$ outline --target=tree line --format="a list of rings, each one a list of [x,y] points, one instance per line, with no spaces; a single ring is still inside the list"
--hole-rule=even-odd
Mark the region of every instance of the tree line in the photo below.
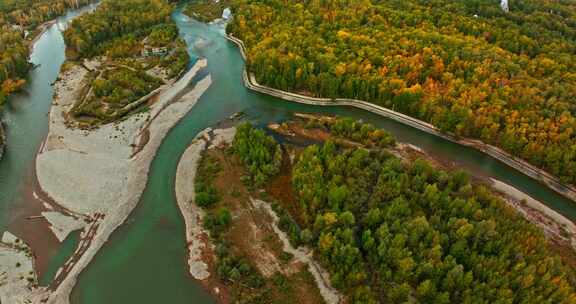
[[[18,25],[30,29],[48,20],[50,20],[62,15],[70,8],[78,8],[82,6],[95,1],[93,0],[4,0],[0,2],[0,24],[9,24]]]
[[[321,146],[312,146],[305,149],[293,170],[293,184],[305,221],[299,238],[300,242],[313,246],[322,262],[330,270],[332,283],[347,294],[354,303],[400,303],[415,298],[422,303],[569,303],[576,300],[573,283],[574,271],[550,251],[543,233],[522,218],[484,187],[471,184],[466,173],[439,171],[423,160],[408,164],[387,153],[370,151],[362,148],[343,149],[329,142]]]
[[[170,15],[174,7],[170,0],[129,0],[121,1],[103,0],[99,6],[93,13],[84,15],[71,22],[64,35],[66,45],[80,57],[91,57],[104,54],[108,51],[114,52],[114,47],[122,47],[124,40],[138,40],[147,36],[154,30],[152,45],[158,46],[160,42],[172,42],[177,32],[171,24]],[[162,38],[164,36],[172,39]]]
[[[432,123],[443,131],[463,137],[476,138],[497,146],[557,176],[565,183],[576,183],[576,46],[576,4],[569,1],[534,0],[510,1],[510,13],[503,12],[496,1],[488,0],[451,1],[447,0],[422,1],[333,0],[279,1],[234,0],[232,4],[235,17],[226,30],[245,41],[248,51],[248,67],[260,83],[280,89],[329,98],[341,97],[361,99],[399,111]]]
[[[224,9],[230,6],[230,0],[221,0],[217,1],[209,0],[193,0],[188,3],[185,7],[183,12],[187,15],[193,17],[198,20],[202,22],[210,22],[214,20],[222,17]]]

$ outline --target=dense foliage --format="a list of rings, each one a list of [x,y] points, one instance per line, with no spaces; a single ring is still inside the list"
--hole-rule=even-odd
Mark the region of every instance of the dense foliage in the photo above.
[[[21,32],[12,30],[5,26],[0,32],[0,110],[10,94],[19,89],[25,84],[25,78],[30,66],[28,62],[28,46]]]
[[[561,262],[560,258],[550,250],[542,232],[522,218],[502,201],[482,186],[472,185],[466,173],[439,171],[423,160],[406,163],[383,151],[360,148],[344,148],[327,141],[323,146],[311,145],[301,154],[293,170],[293,186],[303,213],[303,222],[299,239],[315,248],[320,259],[329,269],[333,284],[350,296],[352,303],[402,303],[414,299],[421,303],[571,303],[576,301],[573,270]]]
[[[334,120],[330,120],[326,126],[333,136],[349,139],[362,144],[368,147],[377,147],[384,148],[392,146],[395,144],[395,138],[389,133],[381,129],[377,129],[371,124],[360,122],[350,118],[337,118]]]
[[[482,139],[549,171],[568,183],[576,183],[576,70],[576,4],[572,1],[528,0],[510,1],[510,13],[502,12],[496,0],[434,1],[414,0],[391,1],[369,0],[318,0],[296,1],[272,0],[236,0],[232,2],[235,18],[227,30],[246,42],[249,58],[248,67],[260,83],[278,88],[326,97],[345,97],[365,100],[400,111],[432,123],[443,130],[461,136]]]
[[[217,191],[217,190],[213,185],[213,181],[216,177],[220,169],[219,163],[203,154],[202,161],[198,167],[195,180],[195,200],[196,204],[202,207],[208,207],[213,205],[220,200],[220,196]]]
[[[2,0],[0,3],[0,24],[6,24],[6,23],[19,25],[25,27],[31,27],[36,26],[46,21],[54,18],[58,16],[63,15],[68,8],[77,8],[83,5],[93,2],[92,0]]]
[[[85,15],[73,21],[65,32],[65,39],[67,46],[83,57],[89,57],[103,53],[119,44],[121,45],[123,40],[128,39],[142,38],[151,33],[153,29],[158,30],[157,25],[170,22],[170,16],[173,6],[166,0],[128,0],[120,1],[104,0],[94,13]],[[165,31],[173,31],[168,28]]]
[[[254,128],[248,122],[237,126],[237,132],[234,138],[232,149],[240,158],[248,169],[250,177],[256,186],[260,187],[272,176],[278,173],[282,159],[282,150],[272,137],[266,135],[262,130]]]

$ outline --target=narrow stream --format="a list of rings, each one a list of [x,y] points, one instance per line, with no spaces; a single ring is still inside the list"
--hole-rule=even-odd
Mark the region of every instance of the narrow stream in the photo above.
[[[166,137],[152,164],[148,185],[140,203],[123,226],[113,233],[109,241],[81,275],[72,296],[72,303],[155,303],[214,303],[211,298],[187,273],[184,224],[175,201],[174,178],[179,157],[198,132],[239,111],[244,111],[252,122],[260,124],[287,119],[294,112],[330,113],[358,118],[390,131],[399,141],[410,143],[466,169],[499,179],[520,189],[572,219],[576,219],[576,204],[492,158],[472,149],[460,146],[398,123],[361,110],[340,107],[326,108],[291,103],[249,91],[242,85],[241,74],[244,64],[236,47],[225,39],[223,24],[206,25],[189,19],[178,11],[173,16],[193,58],[206,57],[213,83],[194,108]],[[9,144],[5,159],[0,162],[0,228],[6,228],[10,220],[18,217],[19,205],[27,202],[22,194],[29,180],[35,154],[46,132],[47,118],[52,92],[50,84],[55,80],[64,58],[64,44],[59,30],[76,12],[71,12],[45,33],[38,42],[32,56],[32,61],[42,65],[31,73],[27,93],[14,97],[4,114],[7,126]]]

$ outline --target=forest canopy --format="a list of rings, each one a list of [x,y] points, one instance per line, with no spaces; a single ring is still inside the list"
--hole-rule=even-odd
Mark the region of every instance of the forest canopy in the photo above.
[[[339,97],[361,99],[399,111],[432,123],[444,131],[463,137],[476,138],[499,147],[557,176],[565,183],[576,184],[576,22],[576,3],[572,1],[533,0],[511,1],[509,14],[502,11],[497,0],[434,1],[414,0],[390,1],[366,0],[356,1],[340,0],[280,1],[234,0],[232,4],[235,17],[227,31],[245,41],[248,51],[248,67],[260,83],[284,90],[331,98]]]
[[[96,1],[92,0],[2,0],[0,3],[0,24],[13,24],[25,27],[33,27],[39,25],[44,22],[64,14],[68,8],[76,8]]]
[[[133,37],[137,38],[141,38],[151,33],[153,27],[166,23],[170,23],[170,17],[173,7],[168,0],[132,0],[118,1],[104,0],[99,6],[94,13],[88,14],[74,20],[66,31],[64,36],[67,46],[73,50],[81,57],[90,57],[101,54],[117,45],[121,45],[124,39]],[[168,27],[166,30],[171,31]]]
[[[391,135],[370,125],[348,119],[340,119],[321,127],[337,137],[324,142],[293,150],[289,145],[287,154],[296,154],[290,170],[291,188],[281,192],[294,192],[295,199],[286,201],[286,196],[274,197],[279,200],[280,225],[289,233],[293,243],[311,246],[320,262],[328,269],[332,284],[346,295],[350,303],[572,303],[576,300],[574,268],[563,261],[538,227],[524,219],[521,215],[487,187],[472,180],[466,172],[444,170],[423,159],[412,160],[399,157],[392,153],[395,143]],[[232,149],[243,159],[248,158],[252,151],[234,149],[239,144],[259,146],[270,145],[270,140],[242,126],[243,131],[238,134]],[[245,163],[247,169],[268,164],[268,159],[251,157],[251,162]],[[347,139],[357,144],[342,144],[332,139]]]

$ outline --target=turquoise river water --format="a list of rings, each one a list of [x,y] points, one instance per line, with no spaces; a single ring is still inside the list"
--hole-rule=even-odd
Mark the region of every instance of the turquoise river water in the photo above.
[[[249,91],[242,84],[241,75],[244,65],[238,49],[224,37],[224,24],[200,24],[177,11],[172,16],[176,23],[193,59],[204,57],[208,59],[208,70],[214,82],[194,108],[165,138],[151,166],[148,184],[139,205],[132,213],[126,223],[117,230],[80,277],[72,295],[72,302],[85,304],[118,303],[214,303],[211,298],[187,273],[184,224],[175,200],[174,181],[177,164],[180,156],[198,132],[239,111],[244,111],[249,119],[258,125],[285,119],[295,112],[331,113],[361,119],[388,130],[400,141],[413,144],[433,155],[439,155],[444,159],[468,170],[499,179],[531,195],[571,219],[576,219],[576,204],[564,198],[540,184],[494,159],[475,150],[461,146],[367,112],[347,107],[320,107],[295,104]],[[5,158],[0,163],[0,231],[7,229],[11,222],[21,220],[20,206],[27,203],[26,187],[33,178],[34,157],[47,131],[47,114],[50,107],[52,92],[51,83],[56,80],[60,67],[64,61],[64,44],[61,32],[66,22],[80,11],[71,11],[43,34],[38,41],[30,60],[40,66],[31,72],[26,92],[13,97],[3,116],[6,122],[9,144]],[[77,235],[73,235],[50,261],[47,272],[49,277],[72,251]],[[43,277],[43,283],[50,280]]]

